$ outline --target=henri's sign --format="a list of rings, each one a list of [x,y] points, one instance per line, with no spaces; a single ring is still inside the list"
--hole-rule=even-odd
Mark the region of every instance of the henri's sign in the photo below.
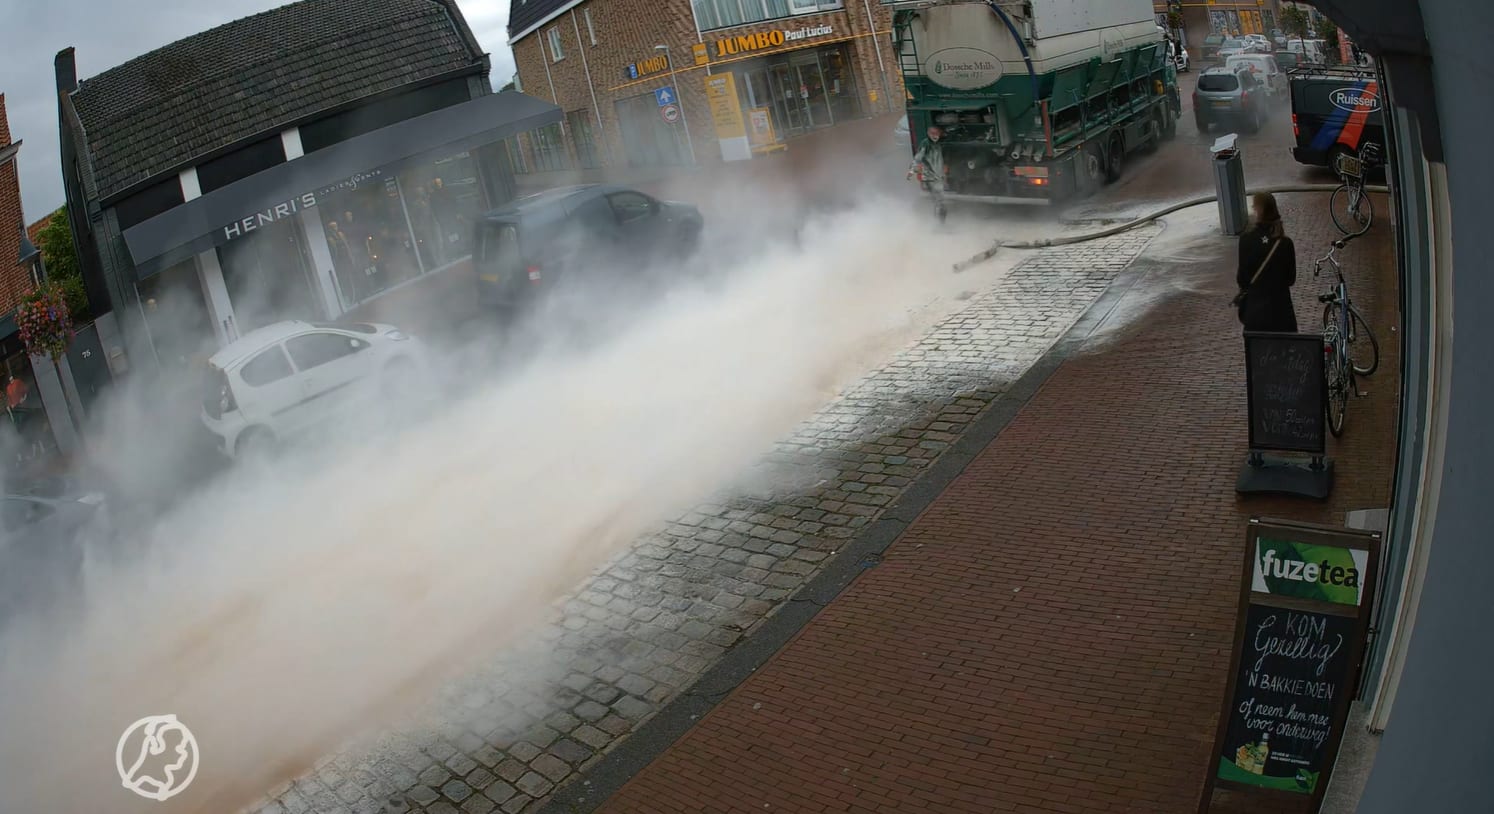
[[[262,226],[267,226],[304,210],[315,207],[317,202],[315,193],[308,192],[236,221],[224,227],[224,239],[231,240],[248,233]]]

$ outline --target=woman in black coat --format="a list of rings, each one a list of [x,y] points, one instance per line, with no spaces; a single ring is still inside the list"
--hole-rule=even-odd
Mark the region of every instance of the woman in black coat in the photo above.
[[[1296,280],[1296,259],[1293,241],[1285,235],[1279,210],[1273,196],[1268,193],[1259,193],[1252,197],[1253,228],[1240,238],[1237,284],[1245,296],[1239,312],[1245,331],[1297,332],[1298,328],[1291,292]]]

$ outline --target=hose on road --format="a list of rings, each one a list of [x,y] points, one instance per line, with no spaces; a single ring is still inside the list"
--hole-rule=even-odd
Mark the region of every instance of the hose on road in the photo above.
[[[1207,195],[1183,201],[1127,222],[1097,232],[1020,242],[997,241],[990,248],[954,265],[953,269],[957,274],[992,257],[1001,249],[1035,249],[1070,245],[1113,236],[1134,229],[1180,210],[1217,201],[1217,195]],[[1333,192],[1342,185],[1334,184],[1294,184],[1271,186],[1247,190],[1247,196],[1262,192],[1276,194],[1310,192]],[[1388,193],[1388,187],[1383,185],[1367,185],[1363,188],[1368,192]]]

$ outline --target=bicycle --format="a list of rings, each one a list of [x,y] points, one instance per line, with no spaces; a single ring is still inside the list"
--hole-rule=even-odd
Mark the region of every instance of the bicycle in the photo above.
[[[1368,394],[1358,391],[1356,376],[1368,377],[1376,371],[1380,361],[1378,342],[1363,316],[1351,300],[1341,266],[1335,253],[1346,246],[1356,235],[1334,241],[1327,255],[1314,261],[1313,274],[1316,279],[1326,264],[1332,267],[1336,280],[1333,290],[1318,297],[1319,302],[1324,303],[1322,326],[1325,360],[1325,376],[1328,392],[1325,413],[1330,430],[1335,437],[1341,437],[1344,427],[1349,396],[1363,397]],[[1368,357],[1364,357],[1365,344],[1358,342],[1362,338],[1366,340]]]
[[[1330,210],[1335,226],[1346,236],[1357,236],[1366,232],[1373,222],[1374,210],[1371,198],[1364,190],[1366,171],[1379,164],[1379,145],[1373,142],[1366,142],[1361,147],[1357,156],[1347,153],[1339,154],[1335,168],[1341,179],[1341,183],[1330,198]]]

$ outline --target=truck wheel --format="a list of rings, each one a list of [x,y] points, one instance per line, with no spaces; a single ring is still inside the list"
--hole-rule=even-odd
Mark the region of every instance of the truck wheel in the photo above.
[[[1080,195],[1088,195],[1100,187],[1103,182],[1105,173],[1105,163],[1098,145],[1091,143],[1085,145],[1076,159],[1077,186]]]
[[[1109,148],[1106,152],[1105,175],[1105,180],[1107,184],[1116,182],[1121,177],[1124,167],[1124,143],[1120,132],[1113,132],[1109,144]]]

